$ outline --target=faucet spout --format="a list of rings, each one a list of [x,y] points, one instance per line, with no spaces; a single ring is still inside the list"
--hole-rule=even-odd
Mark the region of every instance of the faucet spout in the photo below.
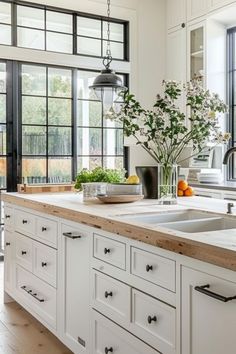
[[[225,165],[227,165],[231,156],[236,152],[236,147],[231,147],[233,148],[228,149],[225,154],[224,156],[223,163]]]

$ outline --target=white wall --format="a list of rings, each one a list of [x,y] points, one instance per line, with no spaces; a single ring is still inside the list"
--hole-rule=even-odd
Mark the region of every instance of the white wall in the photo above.
[[[116,70],[130,73],[130,90],[137,95],[137,97],[145,107],[151,108],[156,96],[160,89],[165,70],[165,0],[111,0],[111,16],[130,21],[130,63],[113,61],[112,67]],[[28,49],[0,46],[0,58],[14,59],[65,65],[83,68],[101,68],[101,60],[96,58],[86,58],[78,56],[46,52],[33,51]],[[29,2],[43,4],[90,13],[102,15],[106,15],[107,4],[106,0],[32,0]],[[138,154],[142,161],[150,162],[148,155],[142,151],[132,148],[131,155],[131,172],[134,172],[134,167],[138,159],[133,157]],[[131,140],[126,140],[126,145],[132,144]]]

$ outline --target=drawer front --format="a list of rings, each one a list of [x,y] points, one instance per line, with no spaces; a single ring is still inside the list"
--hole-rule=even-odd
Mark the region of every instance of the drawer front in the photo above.
[[[35,241],[33,243],[33,273],[37,276],[51,285],[55,287],[56,287],[57,281],[57,251],[54,249],[48,246],[46,246]]]
[[[120,354],[157,354],[157,352],[129,333],[114,323],[110,321],[106,318],[99,314],[95,311],[93,311],[93,347],[92,354],[100,354],[104,353],[111,354],[109,353]]]
[[[16,263],[20,265],[26,269],[30,271],[32,271],[33,253],[33,241],[29,238],[18,233],[14,233],[15,241],[15,247]]]
[[[175,309],[172,307],[167,305],[162,302],[137,290],[132,289],[132,324],[134,331],[136,335],[161,352],[166,353],[175,353],[176,342],[175,329],[176,325],[175,314]]]
[[[16,266],[16,290],[18,295],[25,304],[38,314],[42,319],[48,323],[51,327],[56,328],[56,290],[52,287],[19,266]]]
[[[131,251],[132,262],[131,265],[131,273],[137,276],[155,284],[172,291],[175,292],[175,273],[176,271],[175,262],[167,258],[148,252],[139,249],[132,246]]]
[[[57,232],[58,230],[56,221],[50,220],[46,218],[41,217],[37,217],[36,222],[36,231],[37,239],[39,239],[43,242],[53,247],[57,248]]]
[[[30,236],[35,234],[35,219],[36,217],[34,215],[24,211],[18,210],[20,209],[15,209],[15,225],[16,231],[17,231]]]
[[[109,238],[96,234],[94,234],[94,240],[93,253],[94,257],[121,269],[125,270],[126,266],[125,261],[126,251],[125,244],[121,242],[113,240]]]
[[[9,205],[4,205],[4,224],[6,229],[9,228],[13,228],[14,224],[14,210],[13,208],[8,206]]]
[[[95,271],[93,273],[94,284],[93,285],[93,295],[94,305],[97,310],[103,313],[108,316],[113,317],[124,320],[130,322],[130,304],[131,288],[125,284],[122,283],[114,279],[99,272]]]

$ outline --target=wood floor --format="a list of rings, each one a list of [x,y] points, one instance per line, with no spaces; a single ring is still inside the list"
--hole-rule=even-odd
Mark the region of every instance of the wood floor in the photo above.
[[[0,354],[71,354],[73,353],[69,350],[53,335],[49,331],[18,304],[14,302],[7,304],[3,304],[3,262],[0,262]]]

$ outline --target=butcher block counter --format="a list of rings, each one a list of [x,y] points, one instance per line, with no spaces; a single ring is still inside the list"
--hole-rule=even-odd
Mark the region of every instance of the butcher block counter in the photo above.
[[[191,233],[185,233],[175,230],[171,230],[164,228],[160,225],[148,225],[140,222],[138,218],[134,220],[130,220],[127,218],[122,218],[123,214],[132,216],[145,213],[166,213],[183,210],[202,210],[208,212],[213,212],[226,216],[227,205],[227,201],[219,200],[215,199],[211,200],[203,197],[185,197],[179,198],[177,205],[171,206],[159,206],[155,200],[144,200],[130,204],[103,204],[99,201],[87,202],[83,202],[81,193],[68,192],[67,193],[49,194],[44,193],[38,194],[27,195],[16,193],[7,193],[3,194],[2,198],[4,202],[33,210],[76,222],[102,230],[122,236],[186,256],[236,271],[236,229],[218,230],[209,232]],[[236,214],[226,217],[236,221]]]

